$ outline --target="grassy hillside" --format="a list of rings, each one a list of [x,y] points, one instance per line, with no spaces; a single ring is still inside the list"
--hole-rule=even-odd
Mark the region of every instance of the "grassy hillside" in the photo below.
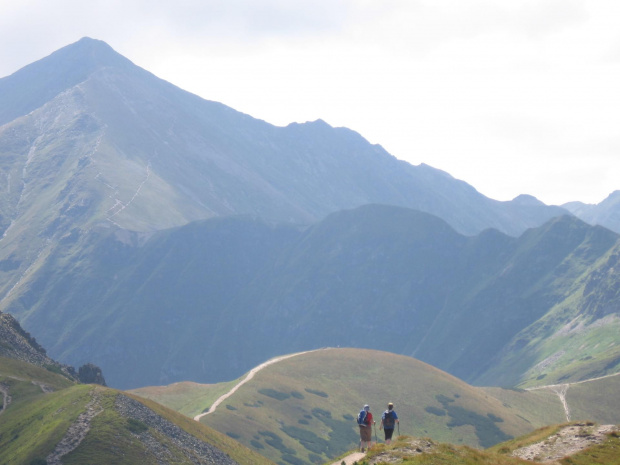
[[[378,420],[388,401],[394,402],[400,419],[400,433],[430,437],[438,441],[487,447],[540,426],[541,411],[531,410],[527,419],[519,409],[428,365],[409,357],[369,350],[353,349],[325,349],[295,356],[264,368],[220,405],[215,412],[202,418],[202,422],[234,438],[276,462],[296,464],[307,463],[322,463],[354,447],[359,439],[355,418],[364,403],[371,404],[371,410]],[[191,391],[174,384],[169,389],[153,388],[135,391],[172,406],[183,396],[185,405],[190,403]],[[559,412],[557,416],[561,421],[561,403],[541,400],[537,405],[538,410]],[[208,407],[210,401],[187,413],[192,416]],[[171,391],[184,392],[175,398],[170,396]],[[197,390],[197,395],[204,395],[205,390]]]
[[[135,389],[127,391],[143,398],[151,399],[189,417],[193,417],[207,410],[213,402],[222,395],[229,391],[239,380],[228,382],[209,385],[190,382],[182,382],[176,383],[166,386],[154,386]]]
[[[201,463],[242,464],[267,465],[271,462],[230,438],[167,408],[145,399],[138,401],[118,391],[94,385],[75,384],[62,376],[24,362],[0,357],[0,385],[4,408],[0,414],[0,463],[8,465],[41,464],[61,458],[64,465],[94,464],[158,464],[165,463],[192,464]]]
[[[618,427],[606,427],[591,423],[571,423],[542,428],[526,435],[497,445],[487,450],[480,450],[467,447],[435,442],[429,439],[401,436],[390,446],[380,445],[371,449],[365,458],[359,461],[360,465],[387,463],[396,463],[400,465],[420,465],[424,464],[445,465],[519,465],[544,462],[559,465],[620,465],[620,436]],[[578,437],[567,437],[575,434]]]

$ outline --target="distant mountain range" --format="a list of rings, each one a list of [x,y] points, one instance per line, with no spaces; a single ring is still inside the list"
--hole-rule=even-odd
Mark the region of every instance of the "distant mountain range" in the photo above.
[[[204,382],[232,379],[265,359],[284,353],[327,346],[369,347],[414,356],[471,382],[506,385],[580,379],[615,372],[619,362],[617,297],[613,289],[618,280],[619,236],[604,228],[590,226],[573,217],[564,215],[515,239],[492,229],[471,237],[459,234],[437,217],[401,207],[369,206],[335,213],[308,229],[273,225],[248,217],[216,218],[157,233],[141,243],[139,233],[92,231],[84,241],[67,236],[30,280],[30,289],[7,310],[22,317],[26,325],[60,358],[76,365],[90,359],[102,367],[110,384],[121,387],[135,387],[189,379]],[[27,313],[17,305],[30,302]]]
[[[472,382],[511,384],[579,378],[618,371],[618,315],[615,291],[618,236],[608,229],[586,225],[568,212],[611,226],[616,204],[548,206],[525,194],[507,203],[489,199],[467,184],[427,165],[414,166],[399,160],[349,129],[331,127],[323,121],[277,127],[188,93],[138,67],[100,41],[85,38],[0,80],[0,310],[10,312],[59,359],[72,365],[92,361],[102,366],[112,386],[129,387],[188,379],[207,381],[230,379],[272,355],[329,344],[382,349],[415,356]]]

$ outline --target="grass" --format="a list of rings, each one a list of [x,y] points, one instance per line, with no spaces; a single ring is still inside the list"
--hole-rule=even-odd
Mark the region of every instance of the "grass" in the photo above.
[[[519,417],[517,409],[508,407],[481,389],[473,387],[437,369],[411,358],[377,351],[353,349],[330,349],[296,356],[265,368],[226,401],[226,405],[200,420],[220,431],[236,434],[241,442],[277,462],[284,460],[284,454],[307,462],[317,462],[317,455],[325,462],[358,445],[359,433],[355,420],[358,410],[368,402],[377,422],[388,401],[393,401],[400,420],[400,433],[434,437],[437,441],[467,444],[476,447],[494,442],[484,429],[484,424],[494,432],[495,442],[507,436],[518,436],[535,428],[527,419]],[[426,410],[443,409],[435,394],[449,398],[452,415],[438,416]],[[279,441],[270,443],[258,431],[267,431],[278,436]],[[287,396],[281,395],[294,392],[304,394]],[[391,379],[387,387],[384,379]]]
[[[593,465],[597,464],[604,465],[620,465],[620,439],[617,434],[611,433],[604,443],[599,445],[594,446],[573,456],[559,460],[559,463],[563,465]]]
[[[156,386],[139,388],[128,391],[144,398],[155,400],[159,403],[190,417],[193,417],[209,409],[213,402],[222,395],[230,390],[239,380],[236,380],[228,382],[215,384],[202,384],[191,382],[181,382],[172,384],[168,386]]]
[[[69,427],[81,412],[90,399],[90,392],[94,387],[85,385],[77,385],[49,394],[35,396],[22,386],[13,393],[16,400],[3,415],[0,424],[0,462],[7,465],[14,464],[26,464],[37,459],[46,457],[63,437]]]

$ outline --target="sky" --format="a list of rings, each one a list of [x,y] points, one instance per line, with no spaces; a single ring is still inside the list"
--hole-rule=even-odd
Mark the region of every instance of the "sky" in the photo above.
[[[620,186],[620,4],[615,0],[90,0],[0,0],[0,78],[85,36],[103,40],[138,65],[181,88],[279,126],[320,119],[335,127],[349,127],[403,161],[428,164],[470,184],[486,196],[507,201],[521,194],[529,194],[550,205],[574,201],[599,203]]]

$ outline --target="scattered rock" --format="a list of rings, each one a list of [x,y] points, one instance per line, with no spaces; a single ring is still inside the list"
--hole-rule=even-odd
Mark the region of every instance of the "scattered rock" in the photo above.
[[[607,434],[620,429],[614,425],[594,425],[582,423],[577,423],[563,428],[555,434],[540,442],[516,450],[511,454],[522,459],[540,462],[547,462],[554,461],[573,454],[597,444],[604,442]]]

